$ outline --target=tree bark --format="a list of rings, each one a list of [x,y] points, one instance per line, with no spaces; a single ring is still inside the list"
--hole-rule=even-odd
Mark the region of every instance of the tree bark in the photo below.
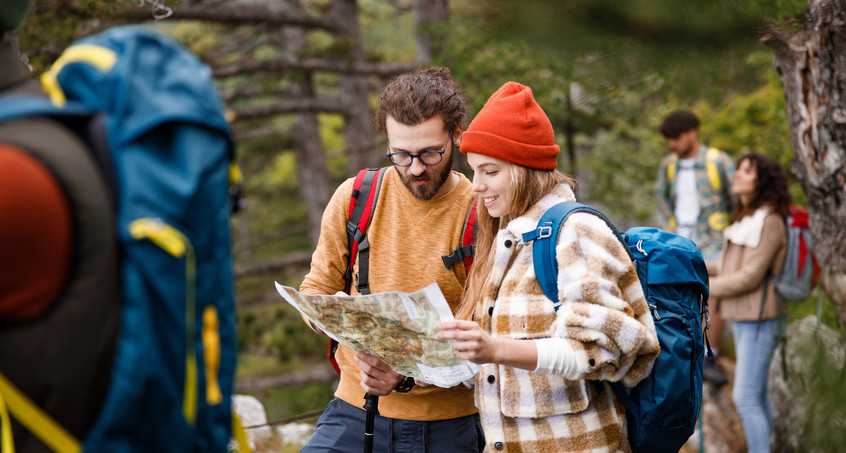
[[[188,6],[184,5],[173,7],[173,15],[168,19],[179,20],[198,20],[224,24],[239,25],[299,26],[317,29],[322,29],[332,32],[337,31],[337,26],[331,18],[308,15],[304,12],[290,9],[287,1],[252,1],[248,2],[225,0],[220,0],[212,2],[205,2],[195,5]],[[153,18],[149,8],[140,8],[132,7],[115,13],[112,18],[132,22],[148,21]]]
[[[776,64],[785,92],[787,113],[794,152],[791,170],[798,178],[807,197],[814,251],[822,269],[821,282],[825,291],[834,302],[840,326],[846,330],[846,226],[846,3],[838,0],[811,0],[802,18],[802,29],[794,32],[768,31],[763,37],[763,41],[775,50]]]
[[[441,42],[443,40],[438,39],[438,35],[432,27],[438,24],[445,23],[449,18],[448,0],[415,0],[414,11],[416,46],[416,61],[420,63],[426,63],[432,60],[433,55],[440,51],[442,47]]]
[[[306,201],[308,213],[308,233],[312,243],[316,245],[320,235],[320,228],[323,211],[328,203],[332,192],[330,191],[331,181],[327,165],[325,152],[321,136],[317,113],[313,111],[298,113],[295,123],[295,153],[297,164],[298,193]],[[306,32],[302,27],[290,27],[283,30],[287,52],[293,56],[307,48]],[[315,94],[312,74],[309,70],[299,78],[295,77],[291,81],[291,93],[299,98],[312,99]],[[303,9],[298,1],[293,1],[292,8]]]
[[[373,116],[369,101],[370,90],[367,77],[359,74],[341,74],[339,84],[344,107],[344,134],[348,158],[348,175],[352,176],[362,168],[379,166],[381,159],[377,152],[370,147],[374,138]],[[338,36],[348,41],[349,53],[348,58],[354,64],[360,64],[364,59],[364,51],[361,41],[360,27],[358,21],[358,8],[356,0],[332,0],[332,13],[341,30]]]

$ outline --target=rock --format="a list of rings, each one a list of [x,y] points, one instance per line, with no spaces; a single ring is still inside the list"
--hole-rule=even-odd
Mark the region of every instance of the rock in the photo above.
[[[276,427],[277,433],[280,440],[280,444],[284,446],[290,444],[301,446],[307,442],[311,436],[314,429],[314,425],[307,423],[290,423]]]
[[[232,400],[233,411],[237,414],[245,428],[251,426],[262,425],[267,423],[267,416],[263,405],[257,398],[247,395],[233,395]],[[272,433],[270,426],[263,426],[246,430],[248,440],[251,450],[256,451],[257,444],[265,442],[269,439]]]
[[[816,317],[808,316],[802,320],[793,322],[787,328],[783,363],[782,358],[783,343],[776,348],[769,372],[769,388],[774,420],[772,445],[777,452],[802,452],[830,451],[829,443],[836,445],[834,436],[844,431],[843,393],[829,392],[833,388],[842,388],[842,371],[844,366],[844,343],[839,333],[824,325],[818,326]],[[808,427],[819,427],[822,422],[828,422],[815,433],[809,432]]]

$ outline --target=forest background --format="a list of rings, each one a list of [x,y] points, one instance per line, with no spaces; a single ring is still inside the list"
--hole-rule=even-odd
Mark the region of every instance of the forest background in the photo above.
[[[308,270],[323,208],[337,185],[363,166],[386,166],[384,137],[376,136],[371,117],[378,90],[396,74],[426,65],[448,66],[468,96],[471,118],[499,85],[511,79],[530,86],[553,124],[561,150],[559,170],[577,176],[579,200],[601,207],[620,228],[657,224],[652,188],[660,160],[668,151],[656,127],[670,111],[692,109],[702,120],[700,140],[737,158],[750,151],[767,153],[792,170],[792,191],[797,203],[805,204],[808,185],[796,178],[803,166],[796,162],[784,89],[776,67],[776,53],[764,38],[801,29],[808,2],[796,0],[630,0],[513,1],[501,0],[132,0],[36,0],[36,7],[18,35],[20,51],[35,76],[43,72],[71,41],[117,23],[143,22],[178,39],[212,67],[224,101],[232,112],[240,165],[245,177],[245,209],[233,218],[240,343],[238,391],[253,394],[265,403],[271,421],[303,415],[314,418],[330,399],[335,376],[325,361],[326,338],[313,334],[275,292],[272,281],[297,287]],[[821,311],[822,322],[837,329],[843,318],[828,300]],[[814,301],[792,306],[792,319],[815,312]],[[471,177],[462,157],[456,158],[457,168]]]

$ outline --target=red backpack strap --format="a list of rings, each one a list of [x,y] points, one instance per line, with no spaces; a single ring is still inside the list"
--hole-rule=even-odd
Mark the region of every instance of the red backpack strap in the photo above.
[[[475,247],[474,245],[477,233],[476,222],[476,200],[475,196],[473,202],[465,219],[461,243],[459,247],[451,251],[450,255],[443,255],[442,259],[446,268],[451,269],[453,265],[463,260],[466,273],[469,273],[469,269],[472,264]]]
[[[387,168],[361,169],[354,180],[350,203],[349,218],[346,226],[349,250],[348,261],[344,276],[345,286],[344,291],[349,295],[352,285],[352,274],[356,258],[359,257],[359,273],[357,277],[358,283],[356,287],[360,294],[369,294],[368,278],[369,246],[366,235],[366,231],[374,210],[383,177]],[[330,339],[327,357],[336,372],[340,375],[340,369],[334,356],[339,343],[333,339]]]
[[[352,284],[352,272],[357,256],[359,261],[359,271],[356,277],[356,288],[360,294],[369,294],[368,273],[369,265],[369,243],[367,239],[366,232],[375,207],[386,168],[360,170],[356,177],[351,195],[349,219],[346,226],[349,248],[348,264],[345,274],[345,292],[349,295]]]

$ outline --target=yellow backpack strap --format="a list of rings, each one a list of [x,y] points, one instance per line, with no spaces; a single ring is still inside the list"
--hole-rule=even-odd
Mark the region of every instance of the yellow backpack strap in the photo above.
[[[671,156],[671,161],[668,163],[666,175],[667,177],[668,183],[672,184],[676,175],[678,157],[674,152]]]
[[[156,218],[138,218],[129,223],[129,234],[136,240],[148,239],[167,253],[177,258],[185,256],[186,270],[186,299],[185,303],[186,335],[186,363],[183,403],[183,414],[189,425],[194,426],[196,422],[198,399],[198,385],[197,380],[198,372],[196,358],[195,339],[196,325],[195,321],[196,309],[195,289],[196,285],[196,262],[194,249],[188,238],[176,228]]]
[[[49,96],[54,105],[61,107],[66,104],[66,97],[58,81],[58,75],[67,64],[82,62],[94,66],[103,72],[107,72],[111,70],[117,60],[117,55],[113,50],[100,46],[88,44],[78,44],[67,48],[51,67],[48,71],[41,75],[41,80],[42,86]]]
[[[0,444],[3,452],[14,453],[14,448],[8,411],[28,430],[56,453],[77,453],[81,451],[81,443],[22,393],[0,371],[0,422],[2,422],[2,429],[0,429]]]
[[[232,415],[232,430],[233,436],[237,442],[238,448],[239,453],[251,453],[251,451],[246,432],[240,419],[237,414],[233,412]]]
[[[710,146],[706,153],[706,168],[710,183],[715,192],[719,192],[721,189],[721,181],[718,168],[719,150]]]
[[[0,452],[5,452],[14,453],[14,446],[11,426],[11,422],[2,391],[0,391]]]

